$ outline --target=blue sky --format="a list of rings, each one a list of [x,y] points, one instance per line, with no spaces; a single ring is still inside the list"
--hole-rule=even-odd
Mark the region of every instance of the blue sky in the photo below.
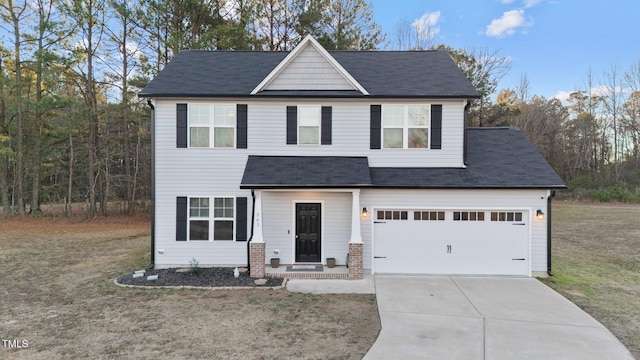
[[[511,70],[501,81],[499,88],[516,88],[523,73],[528,77],[531,94],[562,98],[575,89],[587,90],[587,72],[591,69],[595,85],[602,81],[605,72],[617,65],[621,76],[632,64],[640,62],[640,0],[410,0],[371,0],[376,21],[388,35],[388,41],[399,20],[405,18],[411,22],[420,19],[430,19],[432,28],[438,30],[433,43],[442,43],[458,48],[486,48],[490,50],[499,50],[499,55],[511,58]]]

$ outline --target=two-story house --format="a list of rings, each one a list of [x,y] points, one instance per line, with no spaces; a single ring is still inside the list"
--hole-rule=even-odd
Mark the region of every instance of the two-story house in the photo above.
[[[466,128],[466,112],[469,101],[479,94],[445,51],[326,51],[313,37],[307,37],[291,52],[223,51],[182,51],[138,95],[148,98],[153,114],[153,202],[152,265],[158,267],[186,266],[194,257],[202,266],[250,266],[251,276],[264,276],[271,258],[278,257],[283,265],[302,264],[321,265],[333,257],[344,272],[313,271],[303,276],[361,278],[365,273],[543,275],[550,271],[551,200],[554,190],[565,185],[521,132],[512,128]]]

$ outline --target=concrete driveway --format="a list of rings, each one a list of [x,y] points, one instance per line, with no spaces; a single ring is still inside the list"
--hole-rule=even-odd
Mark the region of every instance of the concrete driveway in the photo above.
[[[364,358],[368,360],[383,359],[484,359],[488,360],[509,359],[634,359],[629,351],[605,327],[572,303],[535,279],[529,278],[416,276],[409,277],[390,276],[375,276],[375,288],[382,325],[381,334]]]

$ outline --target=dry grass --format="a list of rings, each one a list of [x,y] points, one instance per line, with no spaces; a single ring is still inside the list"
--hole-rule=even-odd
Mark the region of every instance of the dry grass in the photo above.
[[[585,310],[607,327],[625,344],[635,357],[640,359],[640,205],[574,203],[570,202],[555,202],[554,206],[553,245],[553,268],[554,276],[543,281]]]
[[[60,219],[0,218],[0,272],[3,276],[0,285],[0,339],[27,339],[29,347],[22,349],[0,348],[0,358],[36,358],[45,359],[68,358],[140,358],[149,359],[180,358],[254,359],[360,359],[374,342],[380,329],[375,297],[371,295],[316,295],[292,294],[283,289],[273,290],[180,290],[120,288],[113,284],[113,279],[122,273],[145,267],[149,262],[149,227],[147,222],[121,217],[109,217],[87,221]]]

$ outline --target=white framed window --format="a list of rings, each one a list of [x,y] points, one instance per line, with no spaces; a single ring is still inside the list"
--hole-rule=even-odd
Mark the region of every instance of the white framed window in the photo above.
[[[234,197],[191,197],[189,200],[189,220],[188,241],[235,241],[235,204],[236,202]],[[211,211],[211,200],[213,200],[213,211]]]
[[[195,197],[189,199],[189,240],[193,241],[200,240],[209,240],[209,217],[210,213],[209,208],[209,198],[205,197]]]
[[[236,105],[214,105],[214,147],[235,147],[235,137],[236,115]]]
[[[189,104],[188,111],[189,141],[189,147],[200,147],[231,148],[235,147],[236,106],[232,104],[195,104]]]
[[[303,145],[316,145],[320,144],[321,110],[321,106],[309,105],[302,105],[297,107],[298,144]]]
[[[210,147],[210,106],[207,104],[190,104],[188,108],[189,140],[190,147]]]
[[[382,147],[387,149],[396,148],[404,149],[411,148],[428,148],[430,113],[430,106],[425,104],[418,104],[414,105],[382,105]]]
[[[214,228],[213,233],[214,233],[213,240],[223,240],[232,241],[234,240],[235,204],[235,198],[231,197],[216,197],[214,200],[214,213],[213,224]]]

